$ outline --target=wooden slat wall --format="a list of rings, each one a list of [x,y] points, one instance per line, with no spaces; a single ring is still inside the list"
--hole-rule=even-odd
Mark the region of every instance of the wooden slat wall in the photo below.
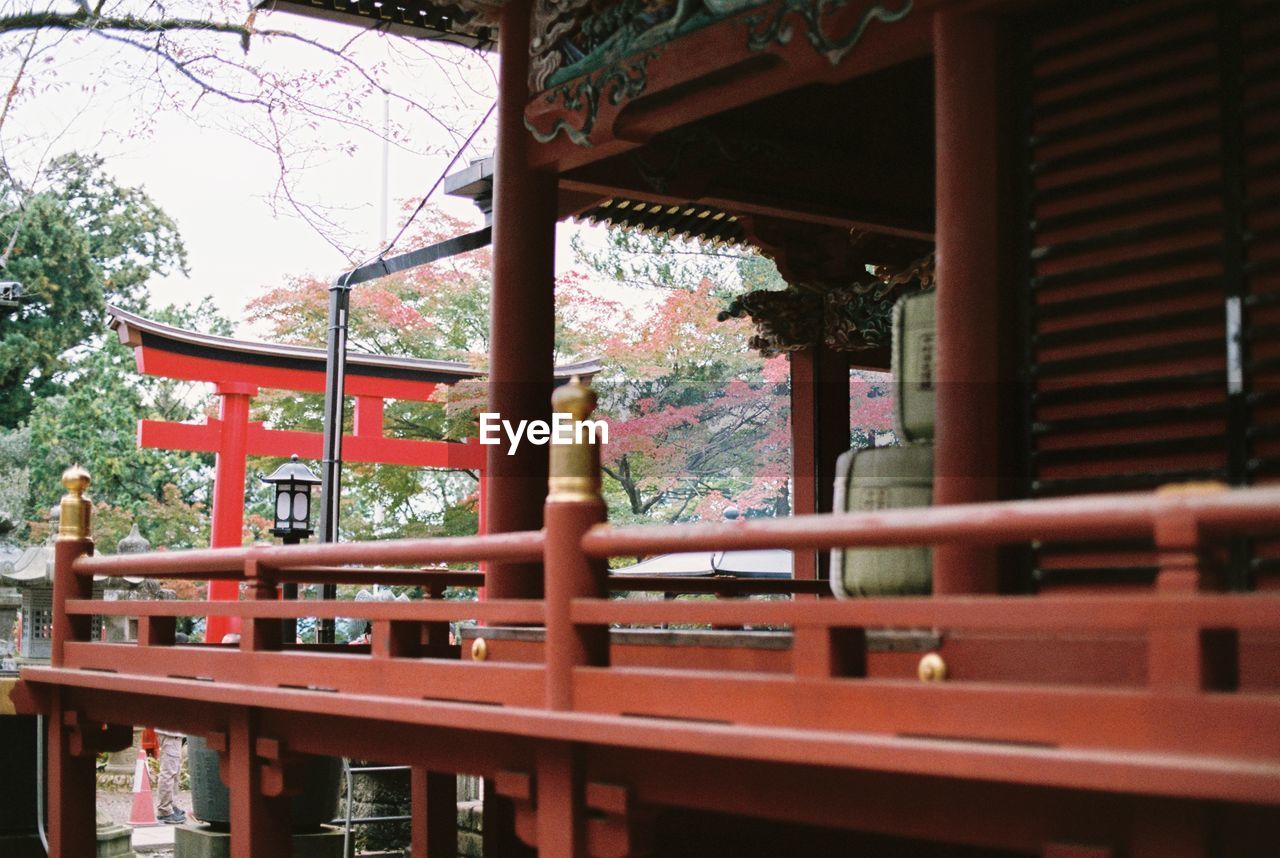
[[[1276,259],[1276,240],[1259,237],[1275,226],[1274,173],[1262,176],[1275,160],[1275,66],[1277,37],[1255,38],[1261,20],[1277,17],[1275,0],[1151,0],[1135,3],[1064,4],[1028,22],[1026,103],[1028,261],[1029,495],[1042,496],[1145,490],[1169,483],[1214,480],[1240,484],[1262,475],[1267,454],[1280,478],[1280,437],[1259,432],[1246,451],[1245,434],[1251,423],[1280,416],[1280,374],[1269,370],[1264,354],[1280,369],[1276,338],[1261,333],[1262,308],[1250,305],[1249,289],[1262,290],[1266,275],[1253,272],[1254,259]],[[1035,553],[1033,573],[1040,589],[1125,588],[1149,585],[1156,571],[1150,544],[1041,546]],[[1229,366],[1228,330],[1233,310],[1241,307],[1250,364]],[[1250,546],[1236,546],[1234,582],[1245,582]],[[1250,405],[1248,395],[1262,390],[1272,376],[1273,399]],[[1259,179],[1245,182],[1245,165],[1256,161]],[[1266,128],[1249,137],[1243,132],[1255,121]],[[1280,324],[1280,302],[1271,309],[1271,323]]]
[[[1280,3],[1275,0],[1249,0],[1242,5],[1241,74],[1242,207],[1245,298],[1245,378],[1249,408],[1248,445],[1248,475],[1251,483],[1280,483],[1280,47]],[[1260,588],[1280,590],[1280,540],[1257,544],[1251,564],[1252,581]]]

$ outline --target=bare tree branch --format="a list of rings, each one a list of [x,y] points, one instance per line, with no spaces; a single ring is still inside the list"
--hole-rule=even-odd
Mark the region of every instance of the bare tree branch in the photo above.
[[[325,205],[300,198],[296,186],[300,171],[338,153],[351,153],[354,144],[309,143],[320,126],[347,128],[353,133],[383,140],[412,155],[435,149],[441,135],[409,130],[409,122],[427,121],[444,133],[456,148],[464,138],[468,110],[458,93],[483,89],[472,79],[481,67],[493,76],[491,66],[471,62],[460,48],[429,46],[386,33],[382,24],[360,28],[343,41],[332,42],[284,28],[259,26],[257,12],[238,19],[235,4],[108,3],[104,0],[73,0],[64,4],[36,2],[9,4],[15,11],[0,11],[0,56],[18,60],[12,48],[5,49],[4,38],[23,37],[26,55],[0,109],[0,132],[19,93],[18,84],[32,59],[66,40],[97,39],[138,56],[106,71],[134,85],[136,96],[158,98],[155,109],[140,119],[144,126],[161,111],[172,108],[201,123],[216,115],[216,122],[271,153],[278,173],[272,201],[300,217],[349,260],[358,254],[340,235],[339,220],[324,213]],[[388,83],[388,75],[412,64],[420,68],[427,59],[450,85],[423,89],[427,96],[416,96],[418,90]],[[270,45],[296,45],[314,54],[319,66],[271,67],[279,52],[256,50],[247,58],[254,41],[260,49]],[[386,41],[388,60],[370,61],[355,54],[354,47],[371,32]],[[379,95],[404,113],[386,127],[364,107]],[[9,174],[12,188],[32,184],[15,182],[0,134],[0,169]],[[206,99],[226,104],[230,111],[205,106]],[[229,42],[240,50],[220,47]]]

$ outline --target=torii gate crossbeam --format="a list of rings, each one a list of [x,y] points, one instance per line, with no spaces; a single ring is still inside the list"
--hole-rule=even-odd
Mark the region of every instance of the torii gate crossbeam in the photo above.
[[[325,359],[324,350],[249,342],[177,329],[110,307],[110,323],[124,344],[133,347],[139,370],[145,374],[213,384],[220,399],[219,417],[198,424],[140,420],[137,437],[140,447],[216,453],[211,532],[211,547],[239,546],[242,540],[247,456],[322,456],[322,433],[273,429],[250,419],[250,403],[262,387],[316,393],[324,391]],[[480,530],[484,533],[485,454],[479,444],[390,438],[384,437],[384,409],[387,398],[427,402],[438,385],[479,377],[480,372],[465,364],[356,354],[349,357],[346,390],[355,399],[354,432],[343,440],[346,461],[480,471],[481,515]],[[239,625],[233,618],[210,617],[205,640],[216,642]],[[238,599],[236,583],[209,582],[209,599]]]

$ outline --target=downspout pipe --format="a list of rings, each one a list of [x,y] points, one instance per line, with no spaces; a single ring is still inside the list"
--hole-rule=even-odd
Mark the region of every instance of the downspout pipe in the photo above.
[[[318,535],[320,543],[337,542],[341,493],[342,442],[345,413],[345,378],[347,353],[351,271],[334,279],[329,289],[329,318],[327,334],[321,487],[321,510]],[[335,619],[323,619],[318,623],[317,638],[319,643],[334,643]],[[323,584],[322,599],[335,599],[338,591],[335,584]]]

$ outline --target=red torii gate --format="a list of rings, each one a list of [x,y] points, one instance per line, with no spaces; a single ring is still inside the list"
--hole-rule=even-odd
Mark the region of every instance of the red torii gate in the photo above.
[[[273,429],[249,419],[251,399],[264,387],[299,392],[324,392],[325,352],[320,349],[245,341],[179,329],[109,306],[109,323],[124,344],[133,347],[139,372],[149,375],[214,384],[220,399],[219,417],[200,423],[139,420],[138,441],[140,447],[216,453],[211,547],[239,546],[242,541],[247,456],[321,457],[322,433]],[[472,469],[480,472],[480,532],[484,533],[485,451],[474,439],[464,443],[385,438],[383,418],[385,399],[428,401],[437,386],[480,377],[483,372],[462,363],[352,353],[347,360],[346,394],[355,397],[354,432],[343,440],[344,461],[453,469]],[[238,619],[210,616],[205,639],[216,642],[227,632],[238,631]],[[236,582],[216,581],[209,583],[209,599],[238,599]],[[595,367],[565,367],[566,374]]]

